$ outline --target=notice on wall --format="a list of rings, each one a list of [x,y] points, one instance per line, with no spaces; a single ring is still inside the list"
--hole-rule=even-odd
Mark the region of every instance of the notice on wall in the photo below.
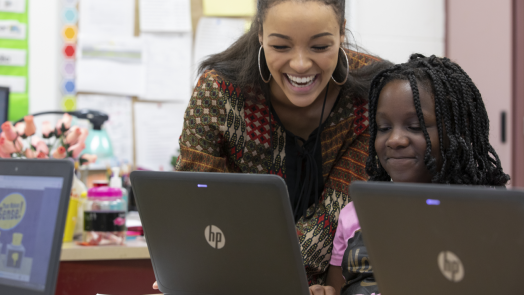
[[[120,162],[129,163],[133,163],[133,142],[132,119],[132,98],[124,96],[94,95],[80,94],[77,98],[77,109],[87,109],[100,111],[108,114],[109,120],[103,125],[110,138],[113,150],[113,154],[117,157]]]
[[[182,131],[184,119],[184,113],[187,107],[187,103],[159,103],[139,102],[134,104],[134,112],[135,142],[137,167],[144,169],[159,171],[168,171],[174,169],[171,165],[172,157],[179,155],[179,138]]]
[[[208,56],[214,54],[219,53],[225,50],[244,34],[246,26],[246,20],[242,19],[224,18],[214,18],[202,17],[199,21],[195,39],[195,46],[193,62],[194,69],[197,69],[200,63]]]
[[[140,0],[139,4],[140,26],[140,31],[145,32],[192,32],[191,21],[191,11],[190,0]]]
[[[23,23],[21,23],[15,20],[0,20],[0,39],[10,39],[25,40],[26,38],[26,33],[27,25]]]
[[[85,35],[101,36],[120,37],[130,37],[134,36],[135,4],[135,0],[83,0],[79,2],[79,32]]]
[[[22,76],[16,76],[0,75],[0,86],[2,87],[6,87],[10,88],[10,92],[13,93],[25,93],[26,91],[26,77]]]
[[[144,67],[145,91],[141,99],[149,100],[172,101],[189,101],[191,90],[191,59],[192,37],[192,33],[168,33],[164,34],[144,33],[142,37],[144,45]]]
[[[90,92],[122,95],[139,96],[143,94],[143,82],[144,78],[142,56],[142,42],[140,38],[131,37],[129,38],[107,38],[103,37],[99,38],[85,36],[79,39],[77,65],[76,63],[77,91],[82,92]]]
[[[204,15],[209,16],[232,16],[236,17],[245,16],[253,16],[256,11],[255,0],[203,0],[203,9]]]
[[[23,49],[12,49],[0,48],[0,65],[7,66],[26,66],[27,55],[27,51]]]
[[[25,13],[26,9],[26,0],[0,0],[0,12],[22,13]]]

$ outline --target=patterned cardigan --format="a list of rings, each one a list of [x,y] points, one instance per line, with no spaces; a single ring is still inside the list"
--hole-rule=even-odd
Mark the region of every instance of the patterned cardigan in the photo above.
[[[215,71],[207,71],[200,78],[194,90],[184,117],[184,126],[180,141],[180,154],[176,166],[177,171],[246,173],[265,174],[269,172],[286,178],[285,160],[286,130],[275,120],[271,120],[273,135],[273,152],[270,146],[269,110],[265,97],[255,89],[242,89],[223,79]],[[322,169],[324,188],[316,213],[308,220],[301,218],[296,225],[304,263],[310,284],[323,284],[329,263],[340,210],[351,200],[348,194],[350,183],[355,180],[366,180],[365,164],[368,154],[369,135],[367,131],[368,122],[367,103],[355,103],[344,88],[324,125],[321,136]],[[378,59],[372,56],[349,51],[350,68],[356,69]]]

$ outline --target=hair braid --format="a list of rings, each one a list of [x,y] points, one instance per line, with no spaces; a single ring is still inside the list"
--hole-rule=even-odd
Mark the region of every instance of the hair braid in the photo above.
[[[370,180],[387,181],[391,179],[385,170],[381,165],[374,147],[377,133],[376,114],[380,93],[386,84],[394,80],[405,80],[409,81],[413,96],[414,105],[426,142],[426,149],[424,163],[433,176],[432,182],[438,183],[501,186],[506,185],[510,178],[503,171],[499,157],[489,142],[489,118],[480,92],[471,79],[460,66],[446,58],[426,57],[420,54],[413,54],[407,63],[396,65],[379,73],[372,82],[369,96],[370,110],[370,155],[366,163],[366,172],[370,175]],[[431,154],[431,141],[424,122],[420,99],[419,86],[434,96],[434,100],[440,151],[442,159],[441,167],[437,167],[437,163]]]

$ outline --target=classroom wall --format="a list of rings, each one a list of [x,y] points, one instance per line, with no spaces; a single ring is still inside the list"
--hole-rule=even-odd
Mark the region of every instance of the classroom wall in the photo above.
[[[468,73],[479,89],[483,97],[490,121],[490,141],[500,158],[505,172],[511,174],[513,161],[511,156],[512,138],[512,19],[512,0],[448,0],[448,33],[447,56],[460,65]],[[506,143],[501,142],[501,112],[506,112]]]
[[[445,52],[445,0],[366,0],[346,0],[346,12],[347,26],[353,34],[357,44],[372,53],[396,63],[406,62],[412,53],[421,53],[427,55],[443,56]]]

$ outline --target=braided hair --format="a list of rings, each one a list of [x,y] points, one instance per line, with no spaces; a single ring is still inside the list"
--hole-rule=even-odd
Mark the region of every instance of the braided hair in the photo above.
[[[447,58],[439,58],[435,56],[426,57],[420,54],[413,54],[407,63],[396,65],[380,72],[372,81],[369,96],[369,111],[370,129],[369,156],[366,163],[366,169],[371,181],[391,181],[390,177],[379,161],[375,147],[375,142],[377,134],[376,113],[380,93],[385,85],[394,80],[408,80],[412,90],[415,108],[426,142],[426,152],[424,158],[424,163],[432,175],[432,183],[505,186],[510,178],[502,169],[499,157],[489,142],[489,119],[480,92],[466,72],[458,65]],[[434,99],[440,150],[442,165],[439,172],[435,158],[431,154],[431,141],[425,126],[420,102],[419,85],[428,93],[433,95]]]

